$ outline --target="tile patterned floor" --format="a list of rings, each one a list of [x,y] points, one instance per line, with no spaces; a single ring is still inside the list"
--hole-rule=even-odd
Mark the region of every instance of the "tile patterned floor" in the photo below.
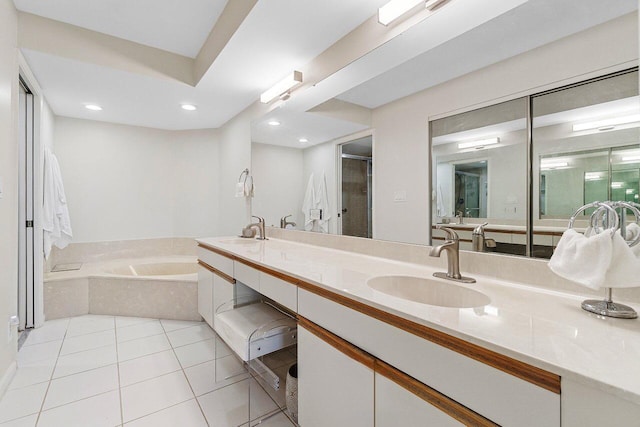
[[[50,321],[42,327],[31,331],[18,354],[18,370],[7,392],[0,402],[0,427],[116,427],[152,427],[249,426],[248,396],[251,392],[251,420],[257,420],[266,415],[270,416],[259,425],[267,427],[293,427],[291,423],[275,402],[246,371],[244,367],[205,323],[110,316],[88,315]]]

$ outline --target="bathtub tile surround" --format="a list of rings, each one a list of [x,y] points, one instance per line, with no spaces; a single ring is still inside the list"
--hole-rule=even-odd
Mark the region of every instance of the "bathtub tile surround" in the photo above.
[[[231,426],[246,425],[248,386],[251,379],[242,366],[206,324],[199,322],[127,317],[85,315],[45,322],[43,327],[33,331],[18,354],[18,370],[9,390],[0,401],[0,427],[71,426],[111,427],[115,426],[150,427],[182,425],[192,427],[212,425]],[[256,405],[252,405],[252,414],[278,411],[278,407],[254,382],[251,386],[256,393]],[[280,411],[260,425],[271,426],[293,426]]]
[[[50,267],[60,264],[82,263],[80,270],[45,273],[44,281],[44,311],[47,320],[87,314],[99,314],[123,316],[136,316],[195,321],[201,320],[197,310],[197,289],[195,240],[186,238],[168,238],[92,243],[73,243],[63,250],[55,249],[50,258]]]

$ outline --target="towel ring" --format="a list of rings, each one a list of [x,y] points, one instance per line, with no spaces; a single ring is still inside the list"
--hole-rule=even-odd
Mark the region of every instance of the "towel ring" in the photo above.
[[[630,210],[634,215],[636,224],[640,219],[640,210],[633,204],[627,202],[619,201],[617,202],[611,202],[611,206],[615,208],[619,208],[626,209]],[[622,236],[630,247],[633,247],[640,243],[640,232],[634,240],[628,241],[626,240],[626,236]]]
[[[599,212],[600,210],[607,211],[608,217],[613,219],[613,225],[608,228],[613,233],[618,229],[619,223],[618,215],[613,207],[606,203],[596,202],[591,203],[581,207],[571,216],[569,221],[568,228],[572,229],[577,216],[583,212],[587,209],[592,208],[598,208],[596,212],[595,211],[591,218],[593,221],[594,215],[597,219],[600,217]]]

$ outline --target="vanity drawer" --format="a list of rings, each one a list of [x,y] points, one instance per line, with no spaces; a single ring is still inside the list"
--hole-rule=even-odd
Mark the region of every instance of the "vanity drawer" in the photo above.
[[[235,274],[235,279],[258,292],[260,292],[260,273],[259,271],[240,262],[236,261],[235,262],[234,270]]]
[[[197,254],[199,259],[203,262],[225,274],[231,277],[234,277],[234,263],[233,259],[223,256],[205,248],[201,246],[197,248]]]
[[[297,286],[291,283],[285,281],[263,272],[261,272],[260,277],[259,292],[269,298],[297,313],[298,304],[297,301]]]
[[[560,426],[560,398],[559,389],[554,392],[423,338],[304,289],[300,288],[298,292],[298,311],[300,315],[330,331],[381,360],[489,419],[503,426],[533,427]]]

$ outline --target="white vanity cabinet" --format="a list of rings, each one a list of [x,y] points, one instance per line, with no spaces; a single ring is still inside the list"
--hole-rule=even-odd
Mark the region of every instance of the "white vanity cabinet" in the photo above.
[[[372,427],[374,423],[374,382],[373,359],[368,356],[368,366],[353,357],[366,357],[361,351],[347,355],[305,328],[304,324],[298,324],[298,420],[301,427],[333,427],[337,426],[362,427]]]
[[[285,276],[275,272],[268,273],[249,266],[242,262],[236,260],[234,265],[235,277],[237,281],[242,283],[259,293],[273,300],[292,311],[297,313],[297,287],[294,280],[290,279],[284,280]]]
[[[199,264],[198,269],[198,313],[202,316],[206,323],[213,327],[213,319],[214,311],[213,300],[214,278],[214,273],[203,266]]]

